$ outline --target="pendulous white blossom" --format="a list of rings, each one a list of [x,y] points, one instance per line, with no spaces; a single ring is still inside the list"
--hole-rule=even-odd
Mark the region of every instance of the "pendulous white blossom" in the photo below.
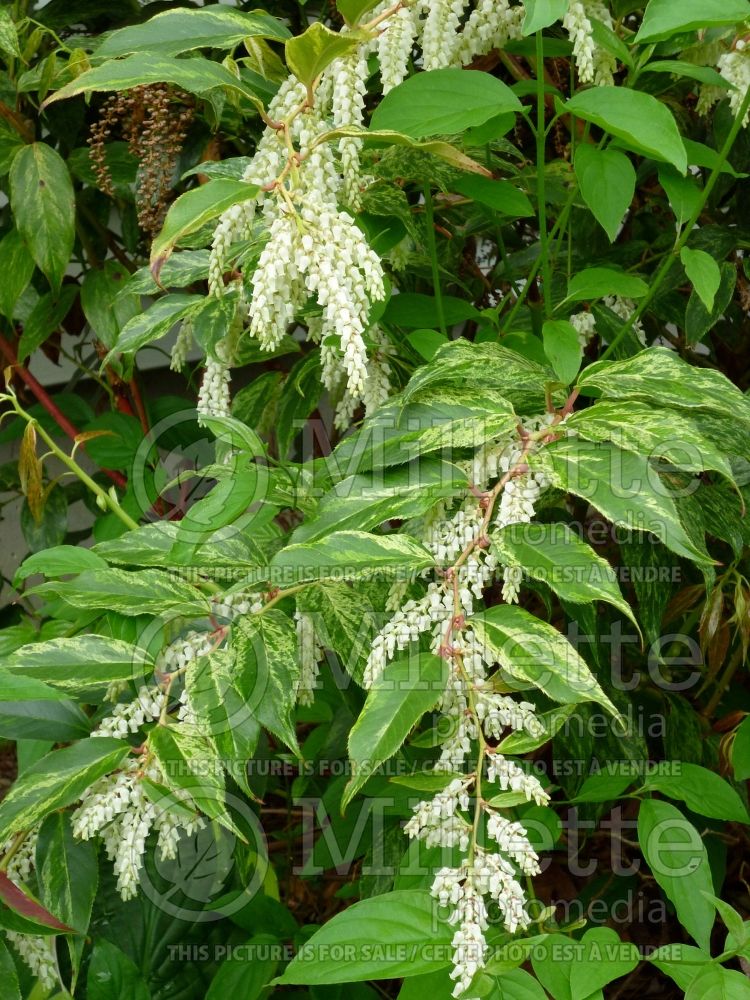
[[[576,331],[578,335],[578,342],[584,349],[596,334],[596,320],[593,313],[585,311],[570,315],[569,320]]]
[[[164,784],[164,775],[155,760],[145,763],[134,758],[125,762],[119,771],[101,778],[87,789],[72,816],[73,835],[85,840],[100,836],[117,878],[117,887],[123,900],[133,899],[136,894],[148,836],[152,829],[157,830],[157,843],[162,859],[175,858],[180,831],[191,834],[203,825],[188,793],[181,790],[172,793],[182,806],[178,809],[157,805],[148,798],[141,779],[145,777],[158,784]]]
[[[465,6],[465,0],[422,0],[421,8],[425,16],[422,29],[422,62],[425,70],[433,70],[450,66],[455,60],[459,44],[458,30]]]
[[[230,415],[231,400],[230,395],[230,374],[228,366],[221,362],[212,358],[207,358],[197,402],[198,423],[202,425],[204,417],[225,417]]]
[[[193,322],[191,317],[187,317],[182,321],[173,347],[171,352],[170,363],[170,369],[174,371],[180,371],[184,368],[193,343]]]
[[[297,690],[297,697],[300,705],[307,706],[313,704],[319,671],[319,663],[323,657],[323,650],[317,639],[313,618],[309,613],[297,611],[294,616],[296,625],[298,657],[300,668],[300,675]]]
[[[750,56],[744,40],[740,39],[735,43],[735,47],[732,51],[722,54],[718,59],[717,68],[721,76],[729,83],[733,85],[728,94],[731,109],[736,118],[739,113],[744,100],[750,86]],[[750,108],[743,117],[742,128],[746,127],[750,121]]]
[[[355,51],[334,61],[329,71],[333,81],[331,102],[333,127],[338,128],[352,126],[361,126],[363,122],[368,71],[366,48],[360,45]],[[343,192],[345,200],[355,211],[359,208],[361,199],[360,186],[360,156],[362,145],[362,139],[346,137],[339,140],[339,151],[343,181]]]
[[[629,320],[635,311],[636,305],[634,301],[628,298],[624,298],[619,296],[606,296],[603,301],[605,306],[626,322]],[[646,347],[646,341],[645,330],[640,320],[636,320],[632,327],[632,331],[640,342]]]
[[[13,946],[34,976],[38,978],[42,986],[49,992],[58,982],[57,962],[55,952],[55,936],[30,935],[5,929],[4,934],[7,939]]]
[[[153,721],[159,717],[165,702],[165,694],[156,688],[144,685],[139,688],[137,695],[132,701],[115,705],[110,715],[104,718],[92,733],[92,737],[110,737],[120,739],[137,732],[146,723]]]
[[[605,5],[597,0],[570,0],[567,11],[563,18],[563,26],[567,32],[573,45],[573,53],[580,82],[601,85],[612,85],[614,81],[614,73],[617,67],[616,61],[610,53],[595,42],[591,17],[601,22],[612,30],[613,26],[611,15]]]
[[[536,777],[527,774],[516,762],[509,760],[497,751],[488,754],[487,775],[489,781],[498,783],[502,791],[522,792],[529,801],[533,801],[539,805],[545,805],[549,801],[549,797]]]
[[[380,67],[382,91],[383,96],[402,82],[407,75],[409,63],[419,29],[418,12],[415,5],[408,7],[402,7],[380,24],[380,33],[377,40],[377,51]]]
[[[457,928],[452,940],[453,953],[453,968],[449,976],[456,981],[453,997],[459,997],[469,989],[476,974],[484,967],[487,951],[485,935],[489,922],[485,896],[489,897],[496,902],[502,915],[505,928],[511,933],[530,924],[530,919],[524,908],[525,896],[510,864],[500,854],[487,852],[478,846],[473,860],[455,868],[441,868],[433,881],[431,892],[441,905],[452,909],[449,922]]]
[[[512,7],[507,0],[479,0],[466,21],[461,32],[454,62],[465,66],[476,58],[502,46],[509,40],[522,37],[522,27],[526,12],[523,3]]]

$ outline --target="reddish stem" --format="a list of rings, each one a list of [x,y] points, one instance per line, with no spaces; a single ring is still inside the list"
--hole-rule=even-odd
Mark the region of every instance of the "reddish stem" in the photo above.
[[[14,348],[4,335],[0,333],[0,348],[9,364],[19,376],[38,401],[55,421],[61,430],[74,441],[79,437],[79,432],[76,428],[61,411],[46,391],[29,371],[18,362]],[[105,474],[119,487],[124,490],[127,486],[127,481],[121,473],[102,467],[101,471]]]

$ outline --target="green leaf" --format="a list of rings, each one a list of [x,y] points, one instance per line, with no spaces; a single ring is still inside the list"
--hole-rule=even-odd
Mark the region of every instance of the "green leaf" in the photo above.
[[[44,701],[64,701],[67,696],[62,692],[35,678],[20,676],[8,670],[4,666],[0,668],[0,703],[31,700]]]
[[[23,646],[5,658],[4,667],[19,678],[41,681],[70,695],[89,699],[97,692],[102,693],[111,682],[133,681],[138,685],[154,665],[152,657],[145,650],[116,639],[95,635],[79,635],[71,638],[59,638]]]
[[[236,671],[239,685],[246,694],[246,705],[261,724],[299,755],[299,751],[294,724],[294,710],[300,673],[295,626],[289,617],[276,608],[262,615],[246,616],[236,619],[233,625],[232,648],[236,654]]]
[[[31,575],[42,574],[47,577],[78,573],[86,569],[101,569],[106,568],[107,562],[90,549],[72,545],[60,545],[53,548],[47,549],[41,553],[36,553],[27,557],[16,571],[14,578],[14,586],[25,580]]]
[[[750,715],[742,720],[742,722],[736,731],[733,739],[731,753],[732,766],[736,781],[746,781],[750,776]]]
[[[16,968],[15,964],[3,940],[0,940],[0,983],[2,983],[2,1000],[21,1000],[21,997]]]
[[[450,942],[454,929],[444,921],[436,919],[436,903],[426,890],[400,890],[379,895],[356,903],[326,922],[306,943],[275,983],[282,985],[310,985],[411,977],[434,971],[450,965]],[[347,962],[342,962],[336,954],[347,954]],[[380,954],[373,953],[373,943],[377,943]],[[388,955],[388,946],[392,947],[392,954]]]
[[[703,196],[703,192],[696,182],[690,177],[684,177],[670,165],[660,164],[658,171],[659,181],[667,196],[671,208],[676,218],[678,227],[682,227],[694,214],[699,209]]]
[[[207,494],[192,505],[178,524],[176,539],[177,544],[186,542],[200,544],[208,540],[215,531],[234,522],[252,505],[267,498],[269,486],[268,472],[265,467],[254,464],[247,464],[243,458],[233,462],[231,476],[218,482]]]
[[[600,86],[581,91],[567,101],[565,108],[573,115],[600,127],[635,151],[656,160],[673,164],[680,173],[685,174],[687,167],[687,155],[675,119],[665,104],[649,94],[628,88],[613,86]]]
[[[514,185],[508,181],[491,179],[480,176],[473,176],[460,179],[452,184],[453,189],[459,193],[491,208],[501,214],[516,218],[527,217],[534,215],[533,207],[527,196]]]
[[[712,308],[708,310],[697,294],[697,289],[692,292],[686,309],[685,320],[685,332],[688,343],[692,345],[698,342],[709,332],[726,310],[733,298],[737,279],[737,271],[734,265],[728,262],[720,264],[720,282]]]
[[[537,980],[527,972],[519,968],[504,971],[496,980],[500,989],[499,993],[492,995],[505,1000],[547,1000],[547,995]]]
[[[29,284],[34,270],[34,261],[20,232],[13,227],[0,242],[0,272],[3,276],[3,280],[0,284],[0,312],[9,320],[14,319],[16,303]]]
[[[603,397],[622,399],[636,399],[648,404],[709,411],[729,420],[750,423],[750,399],[746,396],[719,371],[691,366],[671,350],[659,346],[645,350],[630,358],[617,362],[596,362],[584,370],[577,383],[585,395],[590,388]]]
[[[423,715],[434,707],[443,694],[448,676],[447,661],[430,653],[402,658],[389,664],[369,692],[364,706],[349,736],[349,754],[352,766],[352,774],[342,798],[341,806],[343,810],[376,769],[400,749],[409,733]]]
[[[65,284],[57,291],[46,294],[39,299],[24,324],[23,332],[18,344],[17,353],[18,360],[22,363],[41,346],[60,325],[69,312],[78,294],[78,286],[74,284]]]
[[[337,0],[336,7],[347,23],[352,26],[357,24],[363,15],[367,13],[378,5],[378,0]]]
[[[750,4],[743,0],[682,0],[677,4],[669,0],[651,0],[648,4],[639,30],[634,41],[640,43],[651,43],[669,38],[673,35],[697,29],[736,24],[745,21],[750,15]]]
[[[149,569],[132,572],[111,568],[104,570],[87,570],[71,581],[51,581],[33,588],[32,592],[49,596],[60,597],[74,607],[81,609],[102,609],[116,611],[124,615],[157,614],[171,610],[181,610],[185,613],[203,614],[209,611],[209,602],[203,594],[188,583],[155,569]]]
[[[406,340],[417,352],[423,359],[428,361],[432,360],[438,349],[449,342],[448,335],[433,329],[419,329],[407,334]]]
[[[686,991],[691,983],[712,960],[709,954],[693,946],[677,942],[662,946],[648,956],[648,961],[652,962],[657,968],[672,979],[682,991]]]
[[[682,60],[661,60],[654,62],[648,63],[641,69],[641,73],[654,72],[659,73],[668,73],[697,80],[705,84],[727,90],[731,86],[728,82],[718,71],[711,67],[698,65]],[[690,156],[690,147],[694,143],[684,138],[685,146]]]
[[[567,10],[569,0],[526,0],[525,7],[526,11],[521,34],[528,36],[549,26],[562,18]]]
[[[59,288],[72,252],[75,234],[74,222],[75,206],[73,186],[64,160],[52,147],[41,141],[23,147],[14,159],[10,171],[10,201],[17,227],[37,265],[48,279],[53,288]]]
[[[425,569],[433,565],[433,557],[422,545],[406,535],[380,536],[361,531],[342,531],[333,533],[312,543],[288,545],[271,559],[271,570],[274,584],[282,587],[303,581],[329,578],[350,579],[381,574],[405,574]]]
[[[216,178],[180,195],[170,206],[161,230],[152,243],[150,261],[152,274],[157,278],[164,263],[182,240],[219,216],[232,206],[255,198],[259,191],[259,187],[239,180]]]
[[[644,790],[660,792],[670,798],[685,802],[690,810],[700,815],[723,820],[750,824],[750,817],[740,797],[730,784],[713,771],[693,763],[682,761],[665,761],[646,775],[643,785]]]
[[[494,390],[511,402],[517,412],[537,411],[544,406],[543,384],[551,375],[544,367],[496,343],[488,342],[475,344],[461,338],[440,349],[430,363],[417,369],[402,394],[406,403],[418,397],[426,398],[426,389],[433,391],[439,386],[457,388],[465,395],[464,404],[470,404],[478,392],[483,396]]]
[[[50,700],[47,687],[42,687],[43,682],[36,681],[34,691],[32,679],[20,678],[8,681],[7,675],[3,675],[2,682],[11,697],[0,703],[0,738],[17,740],[36,739],[48,739],[60,742],[69,741],[86,737],[90,729],[89,720],[79,706],[68,700]],[[29,700],[18,700],[25,687],[28,691]]]
[[[656,800],[644,800],[640,806],[638,818],[638,840],[643,854],[656,881],[674,906],[680,923],[705,951],[709,951],[711,931],[715,918],[713,903],[702,894],[713,890],[711,871],[705,846],[698,832],[675,807],[668,803]]]
[[[404,520],[422,515],[440,499],[453,496],[469,484],[465,473],[455,465],[433,458],[417,463],[416,468],[411,466],[348,477],[337,484],[332,491],[322,497],[315,515],[297,528],[292,537],[294,543],[314,541],[334,531],[349,530],[367,531],[393,519]]]
[[[226,806],[224,777],[220,759],[213,744],[197,733],[184,726],[157,725],[150,734],[147,742],[162,770],[168,787],[177,792],[185,791],[189,794],[196,808],[234,833],[239,833]]]
[[[174,58],[145,51],[121,59],[111,60],[86,71],[46,99],[42,107],[61,100],[98,91],[112,91],[129,90],[142,85],[157,83],[170,83],[193,94],[202,95],[217,87],[223,87],[238,92],[256,104],[260,102],[250,87],[221,64],[199,56],[188,58]]]
[[[246,944],[237,949],[237,955],[231,955],[222,962],[216,974],[211,981],[204,1000],[225,1000],[228,996],[235,1000],[257,1000],[266,993],[265,987],[270,981],[276,969],[277,960],[272,957],[275,945],[278,949],[278,939],[267,934],[259,934],[250,939]]]
[[[260,37],[283,41],[289,37],[289,32],[280,21],[261,11],[244,12],[216,4],[197,10],[183,9],[167,10],[152,17],[143,23],[129,26],[106,35],[97,51],[98,55],[110,58],[145,51],[171,56],[199,48],[231,49],[242,43],[245,38]]]
[[[612,566],[565,524],[534,524],[527,525],[512,525],[492,534],[492,550],[504,565],[521,567],[528,578],[544,582],[564,600],[579,604],[600,600],[610,603],[635,623],[632,610],[621,594]]]
[[[297,597],[297,610],[306,612],[313,617],[316,636],[323,647],[333,650],[339,658],[345,670],[359,679],[371,646],[371,640],[377,628],[377,612],[370,598],[361,588],[344,583],[322,582],[305,588]]]
[[[319,134],[314,141],[315,146],[342,138],[357,138],[367,146],[404,146],[409,149],[435,156],[445,161],[457,169],[490,177],[490,171],[475,160],[463,153],[450,143],[443,140],[418,140],[400,132],[382,129],[376,130],[372,129],[366,130],[359,126],[344,126]]]
[[[149,343],[166,335],[177,323],[206,302],[203,296],[184,293],[172,293],[157,300],[145,311],[133,317],[121,330],[116,342],[105,359],[105,364],[118,354],[133,354]]]
[[[426,324],[434,327],[440,324],[436,299],[432,296],[416,293],[405,292],[392,296],[386,307],[384,318],[390,323],[408,328],[421,328]],[[442,302],[444,319],[448,326],[454,326],[468,320],[480,318],[480,313],[471,302],[451,296],[444,296]]]
[[[21,59],[22,55],[20,50],[17,29],[12,17],[11,11],[7,9],[0,10],[0,51],[4,52],[11,57]]]
[[[627,941],[621,941],[616,931],[606,927],[594,927],[587,930],[581,939],[582,948],[576,953],[576,959],[571,963],[570,978],[571,993],[576,997],[588,997],[615,980],[627,975],[640,964],[640,954],[635,944]]]
[[[623,771],[616,767],[609,768],[605,771],[589,775],[585,780],[575,797],[571,800],[571,804],[596,803],[610,802],[619,800],[623,794],[635,781],[635,776],[627,765]]]
[[[372,115],[371,128],[377,130],[396,130],[417,139],[429,136],[456,134],[470,127],[479,125],[504,112],[521,112],[520,101],[508,86],[488,73],[455,69],[439,69],[412,76],[386,94]]]
[[[98,939],[94,945],[87,975],[87,1000],[151,1000],[151,995],[147,985],[140,971],[133,961],[114,944],[104,939]]]
[[[617,711],[598,683],[586,664],[568,640],[552,626],[518,607],[511,605],[499,605],[472,617],[472,625],[479,639],[497,659],[502,671],[513,679],[539,688],[555,701],[566,703],[597,702],[617,717]]]
[[[600,149],[590,144],[580,144],[575,152],[575,172],[583,200],[608,235],[610,242],[614,242],[624,217],[632,201],[635,190],[636,174],[630,159],[623,153],[615,149]]]
[[[574,302],[586,300],[592,300],[612,295],[635,299],[644,297],[648,291],[648,285],[635,275],[605,267],[593,267],[582,270],[572,277],[568,285],[567,293],[564,302]]]
[[[747,977],[741,972],[727,969],[717,965],[711,965],[699,971],[690,984],[685,994],[685,1000],[746,1000],[750,994]]]
[[[302,429],[309,417],[317,407],[323,390],[320,374],[320,357],[318,352],[312,352],[295,363],[285,380],[278,400],[275,424],[275,431],[279,454],[282,458],[287,456],[293,442]]]
[[[47,817],[40,828],[36,851],[41,903],[66,924],[82,934],[87,933],[98,880],[96,844],[92,841],[84,841],[74,837],[68,813],[56,812]]]
[[[91,269],[85,274],[80,293],[80,301],[85,317],[97,339],[109,349],[113,347],[123,327],[132,319],[142,311],[139,296],[125,292],[125,285],[129,276],[128,270],[117,260],[107,260],[101,269]]]
[[[236,656],[234,650],[219,650],[207,656],[193,660],[186,674],[186,683],[191,705],[199,721],[199,728],[211,737],[229,774],[250,794],[246,770],[247,764],[254,756],[260,733],[260,725],[252,710],[253,698],[257,696],[253,689],[253,678],[248,670],[237,669]]]
[[[666,485],[651,468],[647,457],[620,450],[609,442],[592,443],[576,438],[565,438],[548,445],[540,452],[530,456],[531,467],[544,468],[554,486],[585,499],[615,524],[631,530],[651,532],[663,541],[665,545],[677,554],[700,564],[711,564],[707,552],[697,549],[680,522],[674,501]]]
[[[99,737],[80,741],[60,750],[54,750],[26,769],[11,787],[0,806],[0,835],[5,839],[22,830],[29,830],[48,814],[76,802],[87,788],[100,777],[116,769],[131,749],[126,743],[104,737]]]
[[[290,70],[306,87],[310,88],[323,71],[336,59],[353,52],[362,42],[362,38],[356,33],[344,34],[332,31],[319,22],[315,22],[301,34],[286,41],[285,48],[286,61]]]
[[[583,350],[577,332],[571,323],[565,320],[547,320],[543,326],[543,338],[544,352],[560,382],[568,386],[575,378],[578,373],[581,363]]]
[[[642,403],[630,401],[626,403],[604,401],[572,414],[565,426],[573,429],[582,437],[590,441],[612,441],[619,448],[654,458],[662,458],[677,468],[692,472],[717,471],[733,483],[734,477],[731,466],[726,456],[713,440],[702,433],[697,421],[675,410],[667,411],[652,408]]]

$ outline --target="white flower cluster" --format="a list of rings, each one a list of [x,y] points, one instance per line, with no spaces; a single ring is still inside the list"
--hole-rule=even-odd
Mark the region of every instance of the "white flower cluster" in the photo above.
[[[591,18],[603,23],[608,29],[613,29],[614,23],[607,6],[599,0],[570,0],[567,11],[563,18],[563,26],[567,32],[573,45],[573,53],[580,82],[601,85],[612,85],[617,65],[616,60],[611,53],[597,44],[594,38]]]
[[[54,936],[30,935],[5,929],[5,936],[16,950],[33,975],[37,977],[45,990],[50,991],[58,982],[58,976]]]
[[[740,39],[736,41],[734,49],[720,56],[717,63],[717,68],[722,77],[734,87],[728,93],[731,110],[736,117],[739,113],[743,102],[750,86],[750,56],[744,40]],[[742,126],[746,128],[750,120],[750,109],[743,116]]]
[[[585,349],[588,344],[596,334],[596,320],[594,316],[591,312],[585,311],[570,315],[569,320],[577,333],[580,346]]]
[[[212,599],[212,612],[215,617],[222,618],[230,622],[240,616],[257,613],[263,608],[263,602],[261,594],[253,591],[233,593],[227,593]],[[216,642],[208,643],[208,647],[197,653],[197,655],[205,655],[215,648]]]
[[[498,783],[502,791],[510,791],[523,793],[528,801],[533,801],[538,805],[546,805],[549,801],[549,796],[535,777],[527,774],[518,764],[506,758],[498,752],[492,752],[489,757],[487,768],[487,776],[490,781]]]
[[[636,303],[631,299],[618,296],[608,296],[603,299],[605,305],[620,318],[625,321],[629,321],[636,309]],[[646,346],[646,341],[645,330],[640,320],[636,320],[632,327],[632,331],[643,346]]]
[[[297,691],[299,705],[308,706],[313,703],[319,670],[319,663],[322,659],[324,654],[316,634],[313,617],[309,613],[297,611],[295,615],[298,654],[300,669],[300,674]]]
[[[438,872],[431,891],[440,904],[453,909],[449,921],[457,928],[452,940],[454,966],[450,975],[456,982],[453,992],[453,997],[459,997],[468,990],[476,973],[484,967],[487,949],[484,933],[489,925],[485,896],[495,900],[502,915],[505,928],[511,933],[528,926],[530,921],[524,908],[525,898],[523,890],[515,877],[512,866],[498,854],[486,852],[478,848],[472,861],[455,868],[443,868]]]
[[[454,951],[451,978],[457,981],[452,995],[458,997],[469,989],[472,979],[484,964],[487,948],[484,933],[488,926],[485,897],[493,898],[501,911],[506,929],[512,933],[530,922],[524,907],[525,895],[517,880],[512,861],[522,873],[530,876],[540,873],[539,860],[521,823],[508,819],[483,800],[479,803],[486,816],[486,834],[498,844],[498,851],[491,852],[472,841],[472,823],[461,814],[468,812],[471,804],[469,789],[476,779],[471,775],[454,779],[431,800],[419,802],[404,829],[410,837],[422,840],[429,847],[439,846],[469,852],[469,859],[456,868],[443,868],[437,872],[430,891],[442,906],[451,907],[450,923],[457,927],[451,943]],[[547,800],[544,792],[530,786],[526,798],[541,802]],[[518,789],[526,792],[526,788],[515,782]]]
[[[183,791],[172,793],[181,803],[180,810],[157,805],[148,798],[141,779],[145,777],[156,783],[164,784],[164,776],[155,760],[145,764],[134,758],[127,761],[119,771],[101,778],[86,790],[79,805],[72,814],[73,835],[86,840],[97,835],[101,837],[108,857],[114,864],[118,890],[125,901],[136,895],[148,835],[154,828],[158,834],[158,846],[162,859],[175,858],[181,830],[190,835],[202,825],[203,821],[197,814],[189,794]]]
[[[58,982],[58,976],[54,936],[32,935],[5,929],[5,934],[33,975],[37,977],[48,991]],[[35,869],[35,855],[39,831],[37,827],[28,832],[20,844],[15,843],[15,838],[11,838],[0,847],[0,857],[13,848],[13,853],[7,862],[5,870],[7,877],[16,885],[21,887],[28,882]]]
[[[477,57],[488,53],[494,49],[501,48],[507,41],[522,38],[522,27],[526,12],[523,3],[512,7],[507,0],[480,0],[467,19],[461,32],[455,60],[462,65],[467,65]]]
[[[421,41],[423,66],[425,70],[434,70],[452,65],[455,61],[459,43],[458,29],[466,5],[465,0],[422,0],[421,7],[426,16],[423,23]]]
[[[229,369],[227,365],[209,357],[206,362],[197,403],[198,423],[202,425],[204,417],[225,417],[230,415],[230,384],[231,378]]]
[[[323,369],[330,385],[336,379],[340,368],[345,372],[348,398],[357,402],[366,398],[368,381],[372,387],[374,370],[368,370],[368,356],[364,338],[369,322],[370,303],[385,298],[385,289],[382,265],[351,216],[330,206],[316,193],[310,193],[297,215],[283,208],[271,228],[270,237],[252,279],[253,295],[250,310],[249,334],[258,339],[262,350],[272,350],[278,345],[299,307],[308,295],[314,295],[323,311],[319,332],[320,339],[337,338],[339,355],[329,355]]]
[[[377,46],[378,61],[380,66],[382,91],[384,95],[397,86],[405,79],[417,35],[419,31],[419,19],[417,5],[402,7],[381,23]],[[380,6],[390,6],[388,3]]]
[[[366,46],[360,46],[354,52],[334,61],[328,71],[333,81],[331,99],[332,122],[334,127],[361,126],[363,122],[368,71]],[[360,185],[360,154],[362,146],[362,139],[345,137],[341,139],[338,144],[343,180],[343,194],[346,202],[355,210],[359,209],[361,200]]]
[[[120,739],[126,738],[130,734],[138,732],[144,723],[151,722],[159,718],[165,701],[165,694],[155,687],[149,687],[144,685],[139,688],[136,698],[129,702],[116,704],[111,714],[102,720],[96,730],[91,733],[92,737],[110,737]]]
[[[187,317],[182,322],[172,349],[170,359],[170,369],[174,371],[181,371],[184,367],[187,361],[187,357],[193,345],[193,322],[191,317]]]

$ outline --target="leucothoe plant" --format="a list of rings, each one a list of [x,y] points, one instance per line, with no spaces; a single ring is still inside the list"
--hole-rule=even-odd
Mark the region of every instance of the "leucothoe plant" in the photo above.
[[[11,949],[0,952],[11,988],[101,999],[116,982],[133,996],[218,996],[230,988],[316,996],[328,985],[382,981],[383,996],[594,998],[616,978],[667,975],[691,996],[738,995],[750,936],[731,885],[719,895],[727,842],[746,843],[750,698],[726,699],[750,643],[747,526],[750,398],[720,370],[727,342],[747,297],[744,230],[727,224],[749,156],[741,144],[750,101],[744,42],[747,3],[531,2],[343,0],[295,33],[273,15],[218,6],[171,10],[106,36],[86,67],[71,58],[47,103],[151,86],[160,122],[179,106],[180,142],[162,143],[172,162],[194,119],[221,137],[254,128],[244,155],[192,163],[144,263],[105,303],[115,314],[126,295],[151,297],[100,351],[106,370],[131,377],[138,352],[169,333],[172,370],[202,369],[195,410],[147,419],[126,478],[106,490],[79,453],[102,428],[62,445],[6,377],[2,419],[20,430],[19,482],[32,514],[71,478],[101,514],[90,546],[59,544],[31,554],[16,572],[20,618],[0,634],[6,734],[18,742],[19,775],[0,805],[0,923]],[[612,841],[634,853],[663,916],[647,953],[556,897],[555,865],[583,900],[601,887],[576,867],[579,829],[592,831],[608,811]],[[137,97],[107,100],[93,138],[93,177],[100,178],[116,107],[136,150]],[[707,661],[692,690],[676,648],[683,632]],[[164,215],[167,185],[148,201],[142,175],[140,212],[151,221]],[[631,718],[652,708],[665,727],[632,732]],[[627,884],[615,851],[602,881]],[[716,128],[708,135],[699,115],[716,104]],[[247,966],[217,941],[249,948]],[[177,471],[167,459],[183,446],[190,457]],[[712,940],[717,912],[729,933]]]

